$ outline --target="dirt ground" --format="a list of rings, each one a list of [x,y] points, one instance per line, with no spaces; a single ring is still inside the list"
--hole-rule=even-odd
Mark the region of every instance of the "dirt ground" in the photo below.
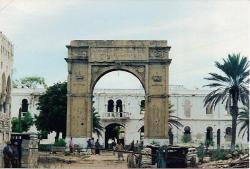
[[[116,153],[114,157],[113,152],[101,152],[101,155],[75,155],[65,156],[61,153],[55,154],[44,153],[40,153],[39,168],[127,168],[126,155],[125,153],[124,155],[124,159],[126,160],[122,161],[123,160],[118,161]]]

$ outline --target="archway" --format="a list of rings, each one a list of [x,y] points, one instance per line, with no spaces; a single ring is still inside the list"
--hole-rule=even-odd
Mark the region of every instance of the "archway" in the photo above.
[[[103,126],[114,123],[123,124],[121,125],[126,126],[123,131],[124,139],[119,141],[127,145],[133,140],[135,141],[140,140],[140,135],[135,133],[134,131],[137,130],[138,122],[138,118],[141,119],[139,123],[143,123],[144,114],[141,114],[141,100],[145,100],[145,91],[140,81],[132,74],[126,71],[113,71],[104,75],[99,79],[94,88],[93,93],[93,107],[95,111],[100,115],[100,124]],[[102,132],[104,139],[100,137],[100,144],[107,146],[108,139],[113,140],[113,138],[107,138],[107,128],[106,133]],[[94,131],[94,136],[96,139],[96,135]],[[93,124],[97,124],[94,121]]]
[[[166,139],[168,138],[167,132],[168,130],[168,79],[169,66],[171,62],[168,53],[171,48],[167,45],[167,41],[130,41],[110,40],[106,41],[98,40],[74,40],[68,46],[68,57],[66,60],[68,64],[68,99],[67,122],[67,134],[68,138],[73,137],[80,144],[92,136],[92,126],[91,113],[92,105],[93,89],[98,80],[104,75],[112,71],[119,70],[130,72],[138,78],[144,87],[147,96],[145,99],[145,116],[144,121],[145,137],[146,141],[150,142],[153,140],[157,140],[167,145]]]
[[[125,140],[124,136],[125,132],[124,128],[125,128],[124,126],[118,123],[112,123],[108,125],[105,128],[105,148],[112,148],[110,147],[109,146],[109,141],[115,141],[116,143],[121,142],[124,146],[125,144]]]

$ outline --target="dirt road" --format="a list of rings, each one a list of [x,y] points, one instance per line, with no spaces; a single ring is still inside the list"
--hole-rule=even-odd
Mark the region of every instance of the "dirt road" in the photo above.
[[[39,162],[39,168],[88,168],[127,168],[126,155],[125,153],[124,157],[125,161],[120,160],[119,162],[117,158],[117,153],[115,156],[110,152],[102,152],[101,155],[92,155],[72,156],[65,156],[62,154],[58,154],[54,155],[50,154],[46,154],[46,158],[44,153],[40,155],[44,157],[43,158],[42,162]],[[61,158],[60,159],[60,160],[57,159]]]

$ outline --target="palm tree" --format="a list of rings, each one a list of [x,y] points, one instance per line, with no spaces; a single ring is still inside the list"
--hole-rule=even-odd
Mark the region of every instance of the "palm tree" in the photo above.
[[[248,95],[249,97],[249,91],[247,87],[249,83],[249,72],[248,68],[249,66],[249,62],[246,57],[242,56],[239,54],[229,54],[227,59],[223,59],[223,63],[215,62],[215,66],[225,74],[221,75],[214,73],[209,73],[211,77],[204,78],[207,80],[212,81],[209,85],[204,85],[211,88],[215,88],[215,90],[211,92],[205,97],[204,102],[205,108],[210,106],[215,109],[216,105],[220,102],[222,103],[226,102],[226,109],[229,110],[232,117],[232,131],[231,150],[234,150],[235,146],[236,136],[236,131],[238,112],[238,104],[240,101],[245,105],[249,105]]]
[[[169,104],[169,116],[168,125],[171,130],[173,127],[177,127],[175,128],[179,129],[181,129],[179,128],[184,126],[178,121],[182,119],[178,117],[173,115],[174,111],[172,108],[173,108],[173,105],[171,104]]]
[[[176,116],[172,115],[174,112],[174,110],[172,110],[173,105],[169,104],[169,114],[168,125],[171,130],[174,126],[175,127],[178,129],[181,127],[183,127],[183,126],[178,120],[182,119]],[[143,118],[138,121],[144,120],[144,116]]]
[[[94,112],[94,109],[92,114],[93,118],[92,116],[93,122],[93,133],[96,133],[99,139],[100,135],[101,137],[102,135],[101,131],[103,131],[103,126],[101,125],[99,113],[98,112]]]
[[[241,124],[240,131],[239,129],[238,137],[242,132],[242,139],[247,132],[247,141],[249,141],[249,107],[247,106],[239,109],[242,110],[239,113],[238,119],[238,123],[237,125]]]

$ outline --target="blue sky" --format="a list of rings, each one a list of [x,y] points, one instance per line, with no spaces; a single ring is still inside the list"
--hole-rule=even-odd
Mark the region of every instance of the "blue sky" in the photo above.
[[[249,56],[249,2],[242,0],[221,1],[175,0],[108,0],[104,1],[100,0],[93,0],[89,1],[79,0],[0,0],[0,30],[15,44],[14,69],[14,78],[17,79],[22,77],[35,75],[45,77],[47,83],[50,85],[58,81],[62,81],[66,80],[67,74],[67,66],[64,58],[67,57],[67,50],[65,45],[69,44],[70,40],[79,39],[87,40],[93,39],[156,40],[167,40],[171,47],[170,56],[173,59],[170,67],[170,84],[183,85],[189,88],[199,87],[200,88],[207,82],[202,79],[210,72],[216,72],[214,65],[214,60],[220,60],[228,54],[234,52]],[[130,83],[125,83],[135,81],[129,75],[121,73],[113,73],[98,83],[99,87],[115,87],[114,78],[124,77],[120,84],[126,84],[123,88],[133,88],[137,86],[138,82]]]

